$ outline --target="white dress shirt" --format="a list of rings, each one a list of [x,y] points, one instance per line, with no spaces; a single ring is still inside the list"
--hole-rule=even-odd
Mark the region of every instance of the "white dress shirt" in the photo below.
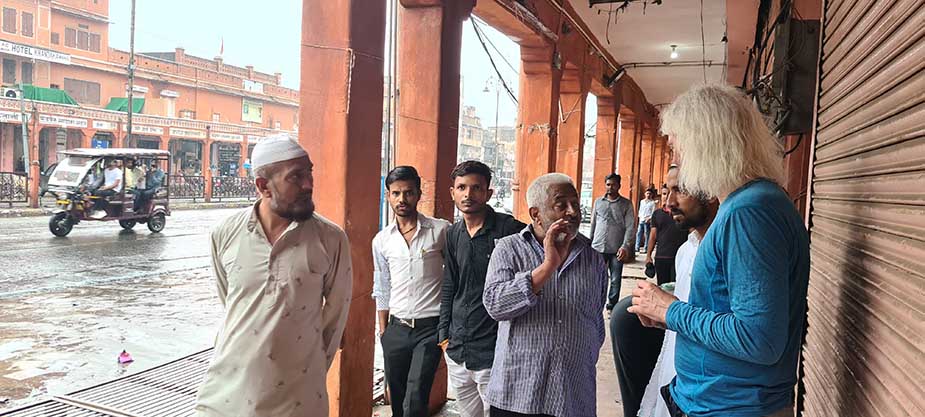
[[[676,331],[666,330],[663,344],[657,362],[644,393],[638,416],[643,417],[670,417],[669,413],[660,393],[660,387],[669,384],[676,374],[674,357],[675,351]],[[679,249],[676,255],[676,282],[674,294],[680,301],[687,303],[691,286],[691,275],[694,262],[700,243],[697,231],[692,231],[688,236],[688,240]]]
[[[395,222],[380,231],[373,240],[372,249],[374,260],[374,284],[372,296],[375,297],[377,310],[389,310],[391,315],[404,319],[419,319],[439,316],[440,296],[444,265],[443,252],[446,240],[446,233],[451,224],[445,220],[432,218],[419,213],[416,229],[409,245],[404,239]]]
[[[651,218],[656,208],[656,200],[643,199],[639,202],[639,206],[638,217],[640,222],[643,222]]]
[[[211,234],[212,264],[217,280],[219,298],[225,307],[225,319],[217,340],[212,361],[199,392],[196,408],[197,417],[307,417],[328,415],[327,372],[340,345],[352,294],[352,269],[349,241],[340,227],[316,214],[309,220],[291,223],[274,244],[270,244],[257,217],[256,205],[222,222]]]

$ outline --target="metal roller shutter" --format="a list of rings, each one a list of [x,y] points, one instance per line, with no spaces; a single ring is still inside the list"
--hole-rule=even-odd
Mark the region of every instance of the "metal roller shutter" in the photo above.
[[[925,206],[925,0],[829,0],[825,2],[817,102],[812,182],[811,233],[812,265],[809,292],[808,330],[803,351],[802,402],[803,416],[925,416]]]

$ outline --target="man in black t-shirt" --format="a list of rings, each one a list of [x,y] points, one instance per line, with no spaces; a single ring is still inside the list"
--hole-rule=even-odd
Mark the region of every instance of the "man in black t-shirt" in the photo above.
[[[661,284],[675,281],[675,255],[682,244],[687,240],[688,230],[679,228],[667,206],[668,188],[663,184],[659,191],[661,206],[655,210],[651,219],[651,231],[647,248],[646,263],[653,263],[653,250],[657,248],[654,259],[657,283]]]

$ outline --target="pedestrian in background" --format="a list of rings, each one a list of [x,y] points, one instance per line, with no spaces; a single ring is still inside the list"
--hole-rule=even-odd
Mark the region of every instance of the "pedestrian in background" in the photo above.
[[[662,114],[662,129],[680,159],[679,188],[699,197],[717,198],[721,204],[715,219],[703,239],[692,269],[689,302],[684,302],[646,281],[637,282],[630,311],[637,314],[644,325],[664,327],[677,333],[675,364],[677,378],[661,392],[672,415],[772,417],[792,416],[797,370],[807,304],[807,291],[810,260],[808,234],[802,218],[780,184],[784,179],[781,142],[771,133],[753,102],[732,86],[708,85],[694,88],[677,98]]]
[[[397,417],[424,417],[428,415],[429,396],[437,368],[443,351],[439,345],[437,330],[440,312],[440,302],[444,263],[443,253],[449,222],[427,216],[416,211],[421,195],[421,179],[414,167],[400,166],[389,172],[385,180],[388,201],[395,215],[394,222],[380,231],[373,239],[374,283],[372,295],[375,299],[387,382],[389,388],[392,416]]]
[[[462,417],[483,417],[489,414],[489,405],[485,398],[490,378],[498,326],[497,322],[488,315],[482,299],[488,265],[497,241],[522,230],[526,226],[509,215],[495,212],[487,203],[494,193],[490,187],[492,176],[491,169],[483,163],[476,161],[465,161],[456,166],[451,174],[453,183],[450,193],[457,208],[463,217],[449,228],[444,254],[444,270],[440,313],[439,338],[445,350],[449,380],[457,394],[457,409]]]
[[[608,312],[612,310],[618,299],[622,280],[623,265],[633,256],[633,240],[635,219],[631,202],[627,198],[620,196],[621,176],[612,172],[605,177],[605,194],[594,202],[592,209],[590,235],[592,248],[602,255],[609,272],[609,288],[605,307]]]
[[[197,417],[253,416],[258,417],[311,417],[328,415],[326,375],[340,344],[352,295],[352,269],[349,243],[343,229],[314,212],[312,161],[296,141],[285,135],[268,137],[254,148],[253,157],[256,174],[255,184],[260,198],[251,208],[243,210],[220,223],[211,234],[211,258],[220,301],[225,309],[224,321],[216,342],[212,361],[200,390],[195,408]]]
[[[673,217],[667,203],[669,192],[668,185],[663,185],[660,190],[661,206],[655,210],[651,218],[651,230],[646,253],[646,265],[654,264],[656,281],[659,285],[669,282],[675,282],[676,271],[675,266],[675,258],[679,248],[688,239],[688,229],[680,227]],[[678,168],[673,167],[669,171],[669,175]]]
[[[655,190],[650,188],[645,191],[645,198],[639,201],[638,216],[638,223],[636,239],[636,248],[638,252],[644,252],[647,246],[651,227],[650,220],[656,208],[657,202],[655,199]]]
[[[500,239],[489,264],[483,298],[487,312],[500,323],[488,393],[492,417],[543,415],[563,417],[596,415],[596,365],[604,336],[602,309],[606,287],[606,267],[601,256],[592,248],[588,239],[578,233],[581,217],[579,196],[570,178],[558,172],[537,177],[527,190],[527,202],[532,223],[517,234]]]

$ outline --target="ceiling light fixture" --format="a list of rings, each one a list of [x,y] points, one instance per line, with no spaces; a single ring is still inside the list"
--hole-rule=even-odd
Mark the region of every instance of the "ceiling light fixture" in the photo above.
[[[679,53],[677,51],[677,45],[670,45],[671,49],[670,58],[672,59],[676,59],[679,57]]]

